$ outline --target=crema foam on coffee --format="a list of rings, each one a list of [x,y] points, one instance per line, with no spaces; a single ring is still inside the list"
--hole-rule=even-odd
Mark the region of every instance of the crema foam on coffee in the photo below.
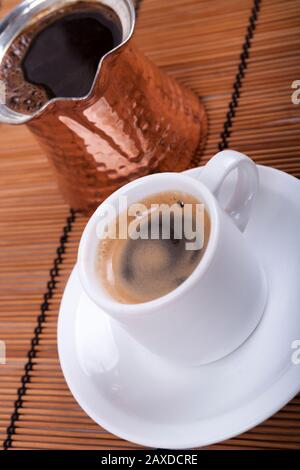
[[[121,303],[132,304],[147,302],[167,294],[182,284],[191,274],[197,266],[205,251],[209,239],[210,227],[210,222],[208,214],[201,202],[188,194],[175,191],[155,194],[139,202],[147,209],[142,212],[138,211],[135,215],[121,214],[114,222],[117,228],[116,234],[120,233],[120,227],[125,220],[129,235],[124,239],[107,237],[99,242],[96,264],[96,268],[99,280],[113,299]],[[195,248],[197,231],[201,232],[202,239],[201,248]],[[107,233],[115,231],[108,228]],[[189,227],[189,231],[183,229]],[[154,233],[156,238],[151,237]]]

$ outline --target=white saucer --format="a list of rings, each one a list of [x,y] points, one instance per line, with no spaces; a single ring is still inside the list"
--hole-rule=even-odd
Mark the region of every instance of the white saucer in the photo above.
[[[259,166],[260,188],[251,220],[245,233],[250,243],[254,245],[265,267],[270,289],[268,305],[261,322],[249,339],[235,352],[223,359],[208,365],[191,368],[185,368],[170,364],[148,352],[130,338],[83,294],[75,266],[68,282],[61,305],[58,327],[58,347],[62,369],[71,391],[80,405],[91,418],[111,432],[127,440],[146,446],[170,449],[187,448],[207,445],[233,437],[262,422],[276,412],[300,391],[300,366],[292,363],[292,343],[300,338],[300,183],[297,179],[277,170]],[[191,176],[197,176],[202,169],[195,169],[190,172]],[[228,191],[233,182],[227,181]]]

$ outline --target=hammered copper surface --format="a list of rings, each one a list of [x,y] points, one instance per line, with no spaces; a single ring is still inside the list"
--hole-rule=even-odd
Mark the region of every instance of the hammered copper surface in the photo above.
[[[161,71],[136,48],[134,41],[132,40],[117,51],[110,54],[104,61],[90,97],[83,100],[61,100],[51,103],[40,116],[30,121],[28,125],[37,137],[54,167],[62,194],[72,207],[88,213],[92,211],[114,190],[129,181],[155,171],[180,171],[188,168],[199,146],[203,147],[207,132],[207,122],[204,108],[197,96]]]

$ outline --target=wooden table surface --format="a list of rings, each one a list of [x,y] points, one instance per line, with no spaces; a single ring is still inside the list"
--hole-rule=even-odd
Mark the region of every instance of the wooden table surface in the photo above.
[[[70,393],[62,375],[57,356],[56,329],[58,310],[64,287],[75,261],[79,238],[86,221],[85,217],[73,214],[58,192],[55,180],[45,156],[25,127],[12,127],[0,125],[0,340],[5,341],[7,348],[7,364],[0,366],[0,439],[10,449],[135,449],[136,445],[122,440],[99,428],[79,407]],[[291,103],[292,82],[300,78],[299,48],[300,44],[300,0],[144,0],[140,3],[136,37],[140,46],[156,64],[201,95],[206,105],[209,117],[209,135],[204,154],[200,160],[201,165],[220,148],[230,147],[246,153],[258,163],[272,166],[300,177],[300,106]],[[300,449],[300,395],[265,423],[233,439],[210,447],[210,449]],[[2,0],[1,17],[17,2],[12,0]],[[67,239],[60,239],[67,232]]]

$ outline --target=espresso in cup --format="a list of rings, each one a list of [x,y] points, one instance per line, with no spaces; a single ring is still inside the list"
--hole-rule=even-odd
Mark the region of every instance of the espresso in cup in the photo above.
[[[103,56],[122,42],[122,28],[120,20],[116,13],[108,7],[99,3],[90,2],[77,2],[50,13],[28,27],[13,41],[3,58],[0,65],[0,80],[4,81],[6,88],[6,105],[15,111],[25,114],[31,114],[39,109],[52,98],[59,97],[84,97],[90,91],[100,61]]]
[[[96,263],[96,269],[99,276],[99,281],[113,299],[121,303],[132,304],[147,302],[168,294],[182,284],[191,274],[197,266],[205,251],[209,239],[210,227],[210,222],[208,214],[201,202],[188,194],[175,191],[169,191],[150,196],[131,207],[131,212],[127,211],[119,215],[107,228],[105,238],[99,241]]]

